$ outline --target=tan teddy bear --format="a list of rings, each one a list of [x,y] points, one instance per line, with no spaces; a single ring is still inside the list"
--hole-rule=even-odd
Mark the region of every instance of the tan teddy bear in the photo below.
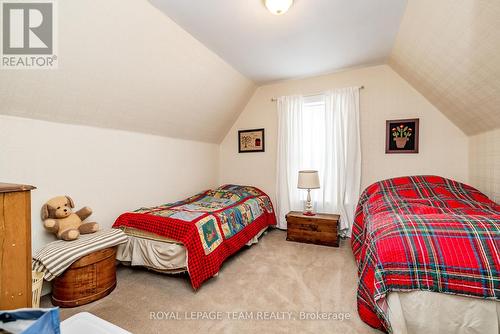
[[[73,200],[68,196],[60,196],[51,199],[42,206],[41,215],[45,228],[56,235],[60,239],[66,240],[68,241],[77,239],[80,234],[86,234],[95,232],[99,230],[99,225],[95,222],[81,222],[92,214],[92,210],[88,207],[85,207],[73,213],[74,204]]]

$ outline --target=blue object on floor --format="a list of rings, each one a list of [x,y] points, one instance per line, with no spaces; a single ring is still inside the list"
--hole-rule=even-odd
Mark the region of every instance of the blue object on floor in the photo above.
[[[0,328],[12,333],[29,334],[60,334],[60,327],[59,308],[39,309],[33,309],[25,308],[21,309],[8,311],[0,311]]]

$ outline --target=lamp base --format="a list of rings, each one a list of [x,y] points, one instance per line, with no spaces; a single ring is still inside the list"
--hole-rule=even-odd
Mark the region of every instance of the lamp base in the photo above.
[[[311,199],[310,190],[312,189],[307,189],[308,192],[307,197],[305,208],[305,211],[302,213],[306,216],[315,216],[315,214],[313,211],[313,207]]]
[[[315,216],[316,214],[314,212],[310,211],[307,211],[303,212],[303,215],[308,216]]]

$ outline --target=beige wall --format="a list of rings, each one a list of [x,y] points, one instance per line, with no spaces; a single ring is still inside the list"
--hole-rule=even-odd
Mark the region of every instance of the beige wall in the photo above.
[[[32,229],[33,251],[37,250],[55,238],[44,230],[40,216],[40,208],[47,199],[59,195],[71,195],[78,209],[86,205],[94,209],[94,213],[90,218],[100,223],[102,227],[110,227],[118,216],[122,213],[139,207],[165,203],[181,199],[205,189],[215,186],[217,182],[218,145],[121,131],[55,123],[0,115],[0,182],[7,182],[32,184],[38,188],[32,192]]]
[[[486,194],[491,198],[498,203],[500,203],[500,129],[495,130],[470,137],[469,145],[470,157],[469,161],[470,175],[470,183]]]
[[[418,90],[444,114],[467,134],[471,135],[493,130],[500,127],[499,109],[500,101],[499,87],[500,65],[500,46],[498,33],[500,29],[500,0],[409,0],[389,60],[390,66]]]
[[[308,94],[335,88],[364,85],[365,89],[361,91],[362,188],[378,180],[401,175],[420,174],[435,174],[456,179],[460,181],[468,181],[468,137],[387,65],[383,65],[346,71],[318,77],[280,82],[259,87],[221,144],[220,149],[219,176],[220,183],[254,184],[275,197],[277,116],[275,102],[271,102],[272,97],[294,94]],[[409,118],[420,117],[420,154],[385,154],[385,120],[390,119]],[[237,154],[237,131],[241,129],[256,128],[266,128],[266,153]]]

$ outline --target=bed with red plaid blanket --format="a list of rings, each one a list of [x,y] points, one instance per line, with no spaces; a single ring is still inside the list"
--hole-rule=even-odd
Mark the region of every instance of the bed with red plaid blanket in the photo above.
[[[476,189],[462,183],[435,176],[413,176],[396,178],[378,182],[368,187],[361,196],[357,207],[352,236],[352,248],[358,267],[359,282],[357,298],[358,310],[361,318],[372,327],[387,331],[392,331],[386,315],[386,295],[392,291],[403,291],[422,290],[496,300],[500,300],[500,207]]]
[[[129,227],[149,232],[181,242],[187,250],[188,265],[188,271],[193,288],[198,289],[204,281],[214,276],[219,270],[224,260],[239,250],[250,240],[266,227],[277,224],[272,204],[268,196],[263,192],[255,187],[232,185],[226,185],[213,190],[206,191],[179,202],[148,208],[143,208],[121,215],[114,224],[114,228]]]

